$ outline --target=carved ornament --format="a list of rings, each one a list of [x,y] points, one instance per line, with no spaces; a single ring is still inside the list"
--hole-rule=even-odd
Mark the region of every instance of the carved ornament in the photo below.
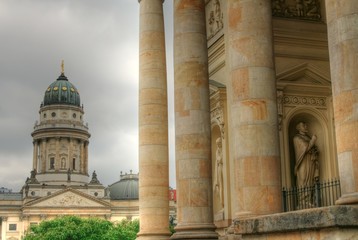
[[[207,32],[208,37],[206,38],[210,39],[218,33],[223,27],[223,11],[222,7],[221,2],[220,0],[212,0],[207,3],[207,18],[208,34]]]
[[[272,0],[272,15],[276,17],[293,18],[295,18],[303,20],[309,20],[320,21],[321,19],[321,4],[320,0]]]
[[[288,95],[284,95],[282,101],[284,105],[306,105],[322,107],[326,107],[326,98],[324,97],[303,96]]]

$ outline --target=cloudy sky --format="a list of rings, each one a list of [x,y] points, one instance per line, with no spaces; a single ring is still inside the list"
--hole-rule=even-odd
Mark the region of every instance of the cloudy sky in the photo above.
[[[119,180],[120,172],[138,171],[138,64],[139,4],[137,0],[0,0],[0,7],[0,187],[6,187],[18,192],[30,173],[32,166],[32,139],[31,135],[35,121],[39,119],[38,111],[46,89],[60,74],[61,59],[65,60],[65,73],[68,78],[79,90],[85,113],[85,121],[88,122],[91,135],[89,149],[89,172],[96,170],[99,179],[105,186]],[[172,29],[172,0],[167,0],[164,4],[166,23],[166,33],[169,99],[170,145],[173,146],[173,106]],[[170,153],[170,184],[175,187],[174,150],[171,146]]]

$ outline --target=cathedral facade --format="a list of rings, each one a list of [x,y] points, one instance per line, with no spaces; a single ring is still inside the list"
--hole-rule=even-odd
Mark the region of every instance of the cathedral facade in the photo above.
[[[84,121],[84,110],[78,90],[66,77],[63,68],[61,74],[45,91],[44,99],[40,107],[39,118],[35,125],[32,133],[33,141],[33,163],[31,173],[19,193],[8,191],[4,188],[0,189],[0,240],[20,240],[33,224],[38,224],[43,221],[66,215],[76,215],[86,218],[93,217],[105,219],[115,222],[125,219],[131,220],[139,217],[138,194],[138,174],[132,173],[120,173],[120,180],[106,187],[100,182],[95,171],[89,175],[88,168],[88,150],[90,134],[87,125]],[[175,197],[170,200],[172,213],[171,217],[175,219]]]
[[[358,170],[357,145],[358,130],[357,105],[358,70],[355,66],[357,62],[358,30],[357,26],[358,6],[355,1],[313,0],[200,0],[196,1],[174,0],[174,65],[175,139],[178,222],[175,233],[170,239],[291,239],[324,239],[329,235],[335,239],[357,239]],[[160,209],[169,207],[163,202],[164,186],[167,182],[166,164],[167,146],[163,122],[166,118],[166,95],[164,28],[162,1],[140,0],[140,89],[139,148],[140,174],[146,169],[163,169],[155,182],[148,176],[140,177],[140,219],[144,221],[137,239],[169,239],[165,225],[161,228],[151,220],[160,217],[164,220],[168,211],[155,215],[150,213],[153,207]],[[160,156],[149,163],[145,156],[148,151]],[[149,193],[149,189],[157,191],[155,200]]]

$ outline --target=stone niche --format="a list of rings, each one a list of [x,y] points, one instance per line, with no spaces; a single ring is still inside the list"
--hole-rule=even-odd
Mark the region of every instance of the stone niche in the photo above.
[[[226,86],[216,81],[210,80],[210,100],[211,122],[211,138],[212,160],[212,178],[213,206],[214,222],[220,235],[224,235],[224,228],[227,228],[231,223],[230,185],[230,165],[228,157],[228,148],[229,148],[226,135],[227,133],[227,124],[226,101]]]
[[[281,143],[281,162],[283,186],[286,187],[291,187],[296,186],[296,181],[294,173],[294,169],[296,161],[293,142],[293,138],[297,133],[296,127],[299,122],[305,122],[308,127],[308,135],[311,136],[314,134],[317,136],[316,145],[319,152],[318,156],[319,166],[319,181],[326,181],[338,178],[338,170],[337,161],[335,157],[334,136],[334,132],[332,120],[330,117],[331,113],[331,109],[329,102],[329,98],[325,97],[305,96],[292,96],[289,94],[283,96],[282,103],[283,105],[282,116],[278,115],[281,120],[281,125],[279,134]]]

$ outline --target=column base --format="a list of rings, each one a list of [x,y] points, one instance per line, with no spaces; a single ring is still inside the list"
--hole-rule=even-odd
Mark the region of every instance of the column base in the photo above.
[[[216,228],[214,224],[193,224],[191,225],[179,225],[175,228],[176,232],[172,235],[170,239],[173,240],[193,240],[218,239],[218,233],[214,232]]]
[[[354,192],[356,193],[345,194],[341,196],[338,200],[336,200],[335,204],[338,205],[347,205],[358,204],[358,192]]]
[[[170,233],[166,234],[144,234],[138,233],[137,236],[136,240],[169,240],[170,238]]]

